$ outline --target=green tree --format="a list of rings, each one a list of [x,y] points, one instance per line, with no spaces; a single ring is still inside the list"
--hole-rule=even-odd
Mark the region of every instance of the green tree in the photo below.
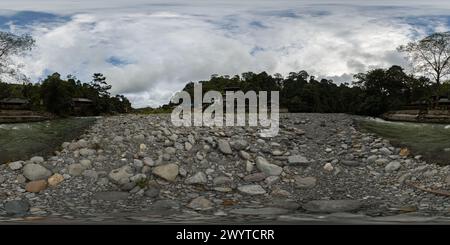
[[[47,77],[47,79],[42,82],[41,89],[41,96],[43,100],[45,108],[50,112],[62,116],[66,116],[71,113],[72,105],[72,96],[70,93],[70,87],[67,81],[63,81],[58,73],[54,73],[54,74]]]

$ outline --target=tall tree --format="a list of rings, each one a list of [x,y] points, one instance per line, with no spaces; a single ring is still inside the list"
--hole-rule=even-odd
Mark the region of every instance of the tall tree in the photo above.
[[[416,70],[433,76],[438,86],[440,86],[442,78],[450,74],[450,32],[439,32],[426,37],[418,41],[408,43],[407,45],[403,45],[398,48],[399,51],[406,53],[408,58]]]
[[[11,58],[15,55],[19,55],[26,51],[30,50],[34,46],[35,40],[29,35],[16,35],[8,32],[4,32],[0,31],[0,75],[18,75],[19,73],[16,64],[13,64]]]

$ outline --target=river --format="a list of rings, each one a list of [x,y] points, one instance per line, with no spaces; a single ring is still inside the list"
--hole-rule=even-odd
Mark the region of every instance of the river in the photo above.
[[[421,123],[397,122],[386,121],[378,118],[365,118],[360,120],[356,120],[361,129],[367,131],[375,133],[380,136],[389,140],[395,145],[408,147],[414,155],[423,155],[427,161],[437,163],[443,165],[450,165],[450,125],[440,124]]]
[[[23,160],[36,155],[47,156],[57,149],[64,141],[69,141],[77,137],[83,133],[83,131],[95,122],[96,118],[92,117],[77,118],[71,118],[29,123],[7,124],[0,124],[0,163],[18,160]]]

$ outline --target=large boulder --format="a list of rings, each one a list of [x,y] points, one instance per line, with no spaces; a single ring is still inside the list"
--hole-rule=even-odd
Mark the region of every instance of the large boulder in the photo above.
[[[132,166],[126,165],[120,168],[112,170],[108,175],[109,178],[113,183],[121,185],[122,185],[127,183],[131,181],[129,180],[133,175],[133,171],[131,167]]]
[[[31,163],[26,165],[25,166],[23,169],[23,174],[27,179],[32,181],[46,179],[52,175],[52,172],[44,167],[38,164]]]
[[[256,159],[256,165],[258,169],[266,175],[269,176],[277,176],[281,174],[283,170],[280,166],[273,164],[269,163],[266,159],[260,156],[259,155]]]
[[[179,173],[179,168],[177,164],[164,164],[166,165],[161,165],[154,168],[152,172],[155,175],[161,178],[171,182],[175,181],[177,176]]]

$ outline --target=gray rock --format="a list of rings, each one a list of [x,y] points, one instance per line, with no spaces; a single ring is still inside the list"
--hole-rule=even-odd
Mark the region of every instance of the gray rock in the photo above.
[[[184,147],[186,151],[190,151],[193,147],[191,143],[189,142],[185,142],[185,143]]]
[[[295,184],[297,188],[303,189],[307,189],[315,187],[317,181],[315,177],[306,177],[296,176],[295,179]]]
[[[80,155],[85,157],[94,155],[95,154],[95,150],[84,148],[83,148],[79,150]]]
[[[265,158],[258,156],[256,159],[256,165],[259,170],[268,176],[277,176],[281,174],[283,170],[281,167],[274,164],[269,163]]]
[[[206,174],[202,172],[199,172],[194,175],[186,179],[185,182],[187,184],[203,184],[207,183],[207,178]]]
[[[83,176],[84,176],[91,179],[91,180],[96,181],[98,178],[98,173],[94,170],[86,170],[83,172]]]
[[[171,182],[175,181],[177,176],[179,173],[179,168],[177,164],[164,164],[166,165],[161,165],[154,168],[152,172],[155,175],[161,178]]]
[[[213,185],[216,186],[230,185],[233,182],[231,178],[224,176],[220,176],[213,179]]]
[[[370,155],[367,159],[367,162],[370,164],[374,163],[378,158],[376,155],[372,155],[371,157]]]
[[[32,181],[46,179],[52,175],[52,172],[44,167],[38,164],[31,163],[26,165],[25,166],[23,169],[23,174],[27,179]]]
[[[199,196],[191,201],[187,206],[188,207],[195,210],[201,211],[208,210],[213,208],[213,204],[209,200],[202,196]]]
[[[80,163],[85,169],[92,168],[92,162],[90,160],[86,159],[82,159],[81,161],[80,159]]]
[[[112,191],[108,191],[106,192],[99,192],[94,195],[93,199],[97,200],[112,201],[124,200],[128,198],[129,194],[126,192]]]
[[[151,159],[153,158],[148,157],[144,157],[143,162],[145,165],[150,166],[155,166],[155,164],[153,160]]]
[[[160,190],[160,189],[155,187],[151,187],[145,191],[144,194],[147,197],[154,198],[159,196]]]
[[[237,139],[239,140],[235,140],[231,142],[231,144],[233,148],[234,149],[240,151],[238,150],[243,150],[248,147],[248,142],[246,140],[242,139]]]
[[[73,176],[78,176],[82,174],[85,169],[85,167],[83,165],[79,164],[72,164],[68,166],[68,173]]]
[[[109,178],[113,183],[121,185],[126,183],[129,182],[129,179],[132,175],[133,177],[133,172],[132,168],[128,165],[126,165],[122,167],[117,169],[112,170],[108,175]]]
[[[239,155],[241,158],[245,160],[249,160],[251,157],[251,155],[245,151],[241,151],[243,150],[239,151]]]
[[[40,156],[36,156],[34,157],[33,157],[29,160],[33,163],[39,164],[44,162],[44,158]]]
[[[27,214],[30,208],[30,204],[25,200],[15,200],[11,201],[7,201],[4,205],[4,209],[8,215],[23,215]]]
[[[301,155],[293,155],[288,157],[288,164],[291,165],[308,165],[310,162],[307,158]]]
[[[248,175],[244,177],[244,181],[249,182],[257,182],[262,181],[267,177],[266,174],[265,174],[261,172],[257,173],[256,173]]]
[[[14,161],[16,162],[12,162],[8,164],[8,167],[12,170],[18,170],[22,168],[23,166],[24,161]]]
[[[315,201],[310,201],[303,205],[303,208],[311,212],[326,213],[344,212],[348,212],[357,210],[361,207],[361,203],[357,200],[313,200]]]
[[[379,152],[385,155],[391,155],[392,153],[392,151],[384,147],[382,148],[381,149],[380,147]]]
[[[400,162],[396,161],[393,161],[391,162],[385,166],[385,170],[386,172],[390,172],[397,171],[401,166]]]
[[[378,165],[383,166],[381,165],[386,165],[389,161],[388,159],[382,158],[380,159],[375,160],[375,164]]]
[[[221,139],[219,139],[218,142],[218,146],[220,151],[224,154],[232,154],[232,150],[229,143],[228,142],[228,141]]]
[[[259,195],[266,194],[266,191],[259,185],[242,185],[244,186],[239,186],[238,189],[241,193],[251,195]]]
[[[151,208],[155,210],[165,210],[178,209],[180,206],[179,202],[178,202],[174,200],[165,199],[163,200],[158,200],[151,205]]]

